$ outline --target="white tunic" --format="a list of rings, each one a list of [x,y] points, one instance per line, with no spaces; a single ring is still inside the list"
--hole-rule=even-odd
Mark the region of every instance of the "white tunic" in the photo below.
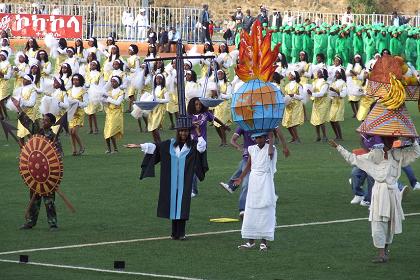
[[[274,173],[276,172],[277,152],[275,149],[273,159],[270,159],[268,152],[269,145],[267,143],[261,150],[256,144],[247,148],[251,159],[251,169],[249,179],[244,219],[241,230],[242,238],[247,239],[265,239],[270,241],[274,240],[274,234],[276,222],[275,212],[277,197],[275,193],[274,178]]]
[[[401,205],[401,199],[397,185],[397,181],[401,174],[401,167],[408,165],[416,159],[420,157],[420,149],[419,145],[416,141],[412,147],[401,149],[391,149],[388,153],[388,159],[384,159],[384,153],[382,149],[374,149],[367,154],[358,156],[349,152],[339,145],[337,149],[348,163],[356,166],[365,171],[368,175],[372,176],[375,181],[372,191],[372,195],[369,220],[377,222],[391,222],[391,233],[397,234],[402,232],[402,220],[404,220],[404,214]]]

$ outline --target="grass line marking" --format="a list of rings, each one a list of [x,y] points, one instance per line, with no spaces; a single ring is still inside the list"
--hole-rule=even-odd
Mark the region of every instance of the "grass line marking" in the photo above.
[[[48,267],[60,268],[78,270],[92,271],[96,272],[111,273],[117,274],[138,275],[151,277],[162,278],[174,279],[185,280],[204,280],[200,278],[195,278],[187,277],[172,275],[157,274],[138,272],[134,272],[114,270],[102,269],[86,267],[77,266],[63,265],[51,264],[47,263],[31,262],[27,262],[29,263],[25,263],[25,265],[30,265]],[[22,264],[18,261],[12,260],[0,259],[0,262]]]
[[[164,240],[171,239],[167,236],[162,236],[160,237],[156,237],[136,239],[121,240],[113,241],[109,241],[93,243],[78,244],[61,246],[27,249],[12,251],[0,252],[0,255],[6,255],[20,253],[24,253],[41,251],[45,251],[67,249],[89,247],[108,245],[130,243],[151,241]],[[368,220],[368,218],[353,218],[351,219],[345,219],[328,221],[293,224],[276,226],[276,229],[283,228],[289,228],[309,226],[322,225],[332,224],[353,222],[358,221]],[[240,229],[236,229],[230,230],[188,234],[189,237],[194,237],[214,235],[232,233],[240,232]],[[404,216],[416,216],[420,215],[420,213],[409,213]]]

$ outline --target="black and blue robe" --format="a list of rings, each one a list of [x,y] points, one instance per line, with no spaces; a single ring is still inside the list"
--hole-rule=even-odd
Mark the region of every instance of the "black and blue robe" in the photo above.
[[[193,140],[191,147],[182,150],[178,157],[175,150],[175,139],[170,139],[157,144],[153,154],[146,154],[141,165],[141,171],[140,180],[147,177],[155,177],[154,165],[160,162],[161,166],[160,177],[160,190],[157,211],[157,217],[166,218],[173,220],[188,220],[189,218],[193,177],[196,175],[200,181],[204,180],[208,167],[206,155],[206,151],[200,153],[197,149],[197,141]]]

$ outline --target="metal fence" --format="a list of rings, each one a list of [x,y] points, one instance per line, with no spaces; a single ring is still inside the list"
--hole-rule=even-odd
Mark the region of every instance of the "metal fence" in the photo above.
[[[8,3],[6,6],[6,12],[17,13],[32,13],[72,15],[79,15],[83,16],[83,38],[86,39],[93,36],[102,39],[111,35],[115,37],[119,40],[142,41],[146,39],[147,35],[147,28],[150,27],[159,34],[159,27],[167,28],[174,27],[179,31],[184,41],[192,43],[201,42],[202,31],[196,25],[199,20],[201,8],[193,7],[173,8],[169,7],[157,7],[153,6],[145,7],[131,5],[130,7],[124,6],[79,5],[75,4],[69,5],[39,4],[39,8],[35,8],[31,3],[22,4],[16,3]],[[319,22],[334,23],[341,19],[342,13],[324,13],[301,11],[290,11],[295,18],[295,23],[302,23],[307,19]],[[392,25],[392,15],[384,14],[354,14],[355,24],[362,24],[384,23],[386,25]],[[415,15],[402,15],[407,18],[411,18],[410,24],[416,26],[420,26],[420,14]],[[145,9],[146,21],[141,21],[139,16],[141,8]],[[128,12],[132,14],[127,16],[123,19],[124,12]],[[142,1],[136,1],[137,4]]]
[[[303,23],[307,19],[314,21],[317,19],[321,22],[325,22],[329,24],[337,23],[342,17],[343,13],[321,13],[317,12],[297,11],[291,11],[292,16],[296,19],[295,23]],[[393,23],[393,16],[390,14],[353,14],[354,18],[354,23],[361,25],[368,24],[382,23],[387,26],[392,25]],[[409,24],[413,26],[420,27],[420,12],[416,15],[409,15],[407,14],[399,15],[405,18],[410,18]]]

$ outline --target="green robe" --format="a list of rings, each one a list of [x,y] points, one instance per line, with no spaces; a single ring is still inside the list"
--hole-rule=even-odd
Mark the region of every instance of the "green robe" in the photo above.
[[[326,60],[327,58],[327,65],[331,65],[332,64],[334,55],[337,53],[336,48],[336,43],[338,36],[337,34],[331,35],[332,34],[328,35],[328,40],[327,55]],[[316,57],[316,52],[315,55]]]
[[[377,38],[376,44],[376,48],[379,53],[381,53],[383,49],[389,49],[389,42],[387,36],[384,36],[380,33]]]
[[[364,60],[366,62],[373,58],[376,52],[376,41],[374,37],[373,36],[371,37],[366,37],[364,41],[364,51],[365,55]]]
[[[408,38],[407,38],[405,46],[405,57],[406,61],[411,63],[414,67],[416,64],[416,60],[418,55],[417,50],[416,40],[414,38],[410,37]]]
[[[302,38],[303,43],[302,50],[306,51],[309,59],[312,57],[313,53],[313,42],[311,37],[310,34],[305,33],[305,34],[302,35],[303,40]]]
[[[287,62],[291,62],[292,43],[292,36],[290,33],[286,32],[284,32],[282,38],[282,42],[281,51],[286,57]]]
[[[363,59],[365,59],[363,43],[363,39],[362,36],[358,36],[356,33],[353,38],[353,45],[354,55],[358,54],[362,56]]]
[[[398,38],[392,37],[390,41],[390,51],[392,55],[402,56],[401,55],[403,50],[402,47],[400,40]]]
[[[325,53],[326,49],[328,53],[328,35],[324,34],[314,34],[314,46],[313,57],[312,61],[315,65],[317,63],[316,59],[316,55],[320,53],[323,53],[324,55],[328,55]]]
[[[291,53],[292,59],[292,63],[295,63],[299,61],[299,54],[303,49],[303,36],[300,34],[293,34],[292,47],[292,55]]]
[[[338,55],[342,58],[342,64],[345,68],[346,67],[349,61],[349,48],[348,39],[346,38],[338,37],[337,41],[336,42],[336,51]]]

